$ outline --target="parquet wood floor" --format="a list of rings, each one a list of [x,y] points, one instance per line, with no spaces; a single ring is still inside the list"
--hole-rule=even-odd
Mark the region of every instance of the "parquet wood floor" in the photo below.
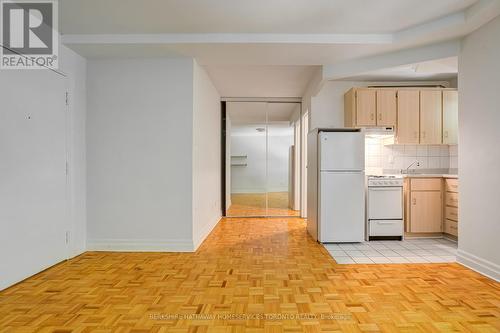
[[[235,193],[231,194],[231,205],[227,211],[227,216],[245,217],[254,216],[300,216],[300,211],[289,209],[289,203],[288,192],[270,192],[268,193]],[[266,207],[266,194],[267,196],[267,210]]]
[[[232,219],[222,220],[196,253],[129,253],[89,252],[47,270],[0,293],[0,332],[287,332],[498,332],[500,328],[500,284],[458,264],[407,264],[337,265],[324,248],[307,236],[304,221],[297,218],[275,219]]]

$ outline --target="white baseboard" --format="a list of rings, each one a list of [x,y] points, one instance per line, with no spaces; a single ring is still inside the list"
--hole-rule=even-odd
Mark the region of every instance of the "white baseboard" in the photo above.
[[[188,239],[89,239],[87,242],[87,251],[105,251],[128,252],[194,252],[194,248],[192,240]]]
[[[462,250],[457,250],[457,262],[481,274],[493,279],[498,282],[500,282],[500,266],[494,263],[476,256],[467,252]]]
[[[206,238],[214,228],[220,221],[222,217],[220,215],[209,220],[210,222],[205,224],[200,232],[199,232],[197,237],[194,237],[194,250],[196,250]]]

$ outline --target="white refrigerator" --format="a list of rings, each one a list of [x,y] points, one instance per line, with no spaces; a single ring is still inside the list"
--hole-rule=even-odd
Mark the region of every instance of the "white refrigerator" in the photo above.
[[[352,242],[362,242],[365,238],[365,138],[363,131],[358,130],[343,130],[326,131],[318,131],[317,142],[318,171],[317,222],[317,240],[323,243]]]

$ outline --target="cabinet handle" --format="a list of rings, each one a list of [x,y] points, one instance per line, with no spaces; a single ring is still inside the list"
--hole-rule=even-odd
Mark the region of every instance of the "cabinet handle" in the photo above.
[[[374,120],[374,115],[372,112],[370,115],[370,120]]]
[[[378,118],[380,120],[382,120],[382,115],[380,112]]]
[[[416,198],[413,198],[412,200],[412,204],[415,205],[416,205]]]
[[[444,136],[446,138],[448,138],[448,131],[445,131]]]

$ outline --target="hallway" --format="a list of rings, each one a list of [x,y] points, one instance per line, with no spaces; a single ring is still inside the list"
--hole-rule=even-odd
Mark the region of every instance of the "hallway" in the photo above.
[[[446,332],[457,331],[492,332],[500,330],[500,284],[457,264],[415,264],[337,265],[325,249],[307,236],[304,220],[296,218],[270,219],[223,219],[195,253],[134,253],[88,252],[40,273],[0,293],[0,332],[53,332],[87,332],[99,330],[103,332],[311,332],[330,331],[361,332]]]

